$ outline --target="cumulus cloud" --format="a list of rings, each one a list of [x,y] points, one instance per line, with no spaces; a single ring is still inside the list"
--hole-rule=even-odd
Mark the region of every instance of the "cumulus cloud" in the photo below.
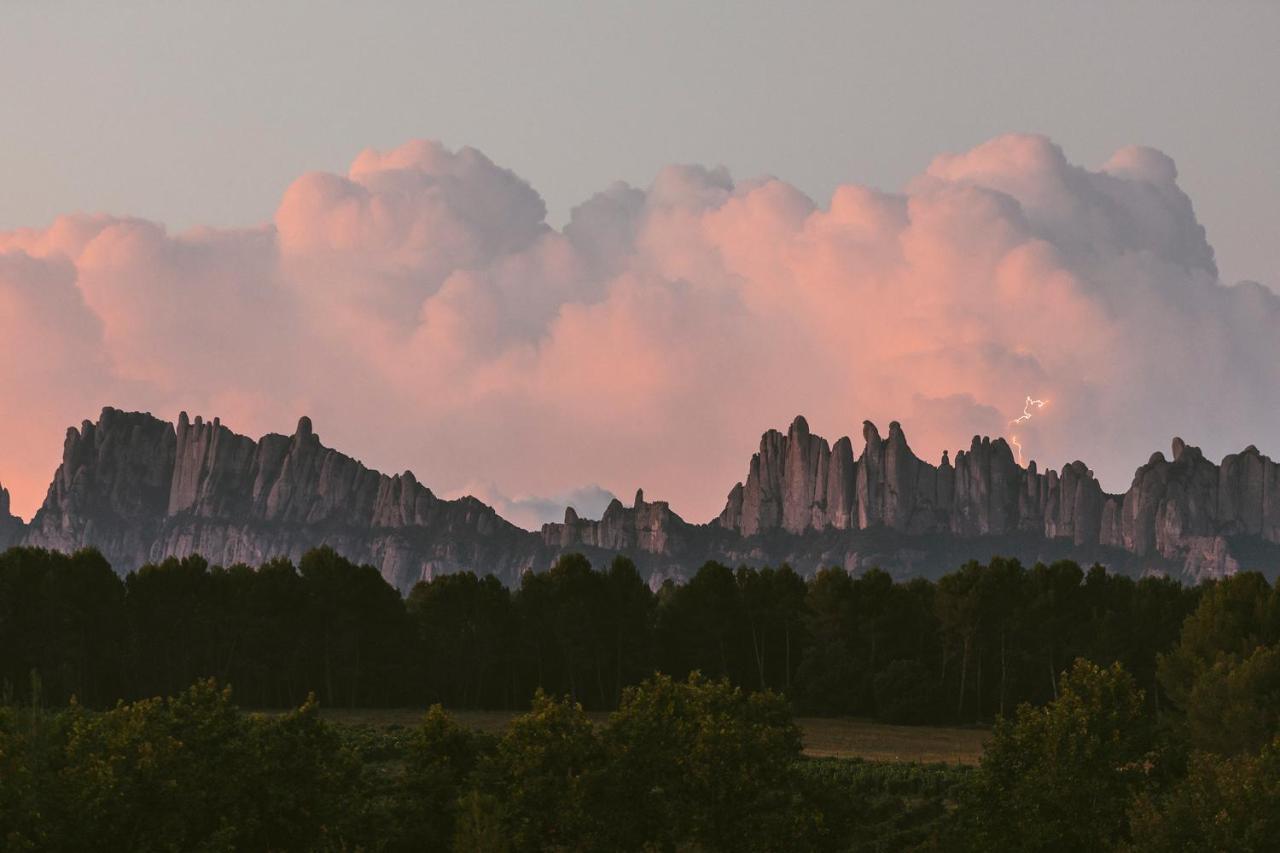
[[[611,492],[596,485],[583,486],[554,496],[527,495],[507,496],[492,482],[475,482],[445,495],[448,499],[471,495],[494,507],[500,515],[515,524],[529,530],[539,530],[544,523],[563,521],[567,508],[573,508],[581,518],[599,518],[609,504],[616,496]]]
[[[67,216],[47,227],[0,233],[0,475],[24,515],[36,509],[59,455],[63,429],[108,403],[173,417],[180,409],[216,416],[243,432],[287,431],[305,411],[325,441],[387,471],[409,468],[442,495],[471,488],[531,526],[575,500],[625,493],[639,486],[698,522],[716,514],[763,431],[803,412],[817,433],[858,435],[862,420],[901,420],[916,453],[933,460],[977,434],[1002,434],[1028,394],[1053,401],[1019,436],[1041,466],[1086,459],[1112,490],[1125,488],[1133,468],[1177,432],[1216,455],[1251,444],[1280,453],[1280,296],[1257,283],[1222,284],[1208,240],[1167,156],[1149,148],[1124,148],[1095,170],[1078,166],[1042,136],[1010,135],[934,161],[899,194],[846,185],[818,202],[776,178],[737,182],[723,169],[669,166],[645,189],[616,183],[576,207],[563,230],[548,227],[542,198],[523,179],[472,149],[453,151],[430,141],[359,154],[346,175],[304,174],[287,189],[272,222],[254,228],[169,233],[158,224],[128,218]],[[558,496],[506,500],[504,494]]]

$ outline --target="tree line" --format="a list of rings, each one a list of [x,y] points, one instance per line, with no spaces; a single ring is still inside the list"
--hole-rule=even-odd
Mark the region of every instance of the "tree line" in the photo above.
[[[395,730],[329,723],[318,715],[314,700],[289,713],[243,713],[213,680],[202,681],[171,698],[140,700],[97,713],[76,705],[57,712],[0,706],[0,847],[6,850],[102,850],[457,851],[461,853],[513,853],[580,850],[867,851],[930,845],[947,826],[948,807],[972,768],[910,768],[802,758],[800,736],[785,699],[771,692],[749,692],[696,676],[681,682],[659,675],[624,690],[618,709],[605,720],[592,719],[578,703],[537,693],[528,711],[514,718],[498,736],[471,730],[434,705],[415,727]]]
[[[806,579],[789,568],[732,568],[708,561],[686,582],[667,581],[653,591],[626,556],[597,569],[581,554],[566,554],[548,572],[527,573],[513,590],[492,577],[461,572],[418,583],[404,598],[371,566],[354,564],[327,547],[311,551],[297,563],[276,559],[255,568],[211,566],[200,556],[166,560],[119,577],[96,550],[71,555],[20,547],[0,555],[0,686],[13,702],[31,702],[33,673],[45,701],[61,705],[73,696],[88,707],[179,692],[205,676],[234,685],[239,703],[249,707],[293,707],[313,692],[326,706],[365,707],[440,704],[459,709],[524,709],[539,689],[598,710],[617,708],[624,690],[659,671],[681,680],[694,671],[751,691],[775,691],[805,714],[874,716],[891,722],[977,721],[1009,714],[1022,701],[1041,706],[1060,694],[1059,675],[1077,656],[1105,665],[1120,662],[1143,689],[1152,714],[1171,699],[1157,678],[1157,657],[1172,648],[1206,587],[1186,587],[1164,577],[1136,580],[1066,561],[1026,568],[1011,559],[971,562],[939,579],[898,582],[875,568],[855,576],[833,567]]]
[[[707,565],[692,580],[650,593],[623,561],[597,573],[575,556],[512,591],[465,574],[420,585],[406,601],[374,583],[378,576],[322,550],[273,569],[303,592],[292,620],[270,628],[208,634],[220,611],[186,609],[159,634],[136,635],[142,589],[184,591],[190,602],[257,602],[228,593],[255,573],[177,560],[115,582],[99,556],[13,550],[0,559],[6,673],[31,663],[24,702],[12,691],[0,711],[0,836],[6,849],[110,849],[773,850],[1272,851],[1280,827],[1280,586],[1247,571],[1188,591],[1166,581],[1128,581],[1064,564],[1027,570],[1007,560],[965,567],[933,584],[830,571],[805,582],[797,619],[751,611],[751,583],[796,584],[787,570],[752,572]],[[465,704],[489,696],[518,697],[522,685],[542,678],[562,695],[533,687],[528,708],[495,737],[471,731],[434,705],[416,728],[394,730],[325,723],[312,696],[293,712],[243,714],[214,680],[95,712],[78,701],[53,711],[54,691],[116,690],[115,678],[173,678],[216,662],[250,676],[262,637],[291,638],[273,661],[294,661],[296,672],[267,672],[254,689],[287,693],[295,681],[353,700],[367,698],[387,672],[410,675],[408,693],[455,690]],[[985,708],[997,721],[977,770],[804,758],[792,711],[819,696],[836,704],[909,696],[935,696],[940,715]],[[694,670],[685,678],[653,673],[622,689],[605,721],[583,709],[646,664]],[[622,623],[606,603],[629,600],[617,590],[636,591],[645,618]],[[136,647],[142,640],[206,638],[195,651]],[[490,634],[475,600],[506,614],[507,633]],[[354,614],[377,614],[383,634],[365,636]],[[1060,611],[1081,618],[1081,630],[1047,619]],[[1148,634],[1175,620],[1171,642]],[[1046,588],[1055,592],[1054,607],[1033,604]],[[883,689],[897,678],[910,688],[897,695]],[[466,662],[491,666],[487,672],[463,672]],[[78,568],[97,579],[81,586]],[[927,679],[901,678],[917,667]]]
[[[1171,850],[1273,852],[1280,824],[1280,598],[1257,576],[1242,576],[1207,590],[1174,648],[1157,658],[1158,681],[1177,699],[1158,717],[1149,712],[1143,691],[1120,662],[1104,667],[1079,657],[1057,680],[1059,695],[1041,707],[1022,703],[1011,716],[1000,716],[978,769],[805,758],[789,702],[771,690],[749,692],[696,674],[681,682],[659,674],[623,691],[618,709],[602,720],[588,715],[580,703],[536,692],[530,707],[494,736],[463,727],[436,704],[410,729],[326,723],[312,698],[292,713],[241,713],[212,678],[167,699],[146,699],[94,713],[75,703],[60,711],[0,706],[0,839],[12,850],[444,850],[503,853],[576,850],[831,851],[1119,851],[1153,853]]]
[[[955,849],[1186,851],[1275,851],[1280,843],[1280,588],[1256,573],[1242,573],[1203,587],[1198,604],[1183,623],[1175,644],[1156,658],[1156,683],[1167,700],[1160,714],[1152,714],[1148,694],[1121,662],[1105,667],[1079,658],[1064,676],[1059,697],[1040,708],[1027,704],[998,720],[980,770],[962,792],[951,831]]]

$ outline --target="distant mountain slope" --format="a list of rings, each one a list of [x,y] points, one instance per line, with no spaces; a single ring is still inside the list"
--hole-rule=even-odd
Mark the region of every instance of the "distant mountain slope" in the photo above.
[[[936,466],[916,458],[896,421],[883,439],[874,425],[864,422],[862,453],[855,458],[849,438],[829,444],[797,417],[786,434],[766,431],[744,482],[733,486],[721,516],[704,525],[687,523],[661,501],[612,502],[599,520],[585,520],[568,508],[564,521],[534,533],[519,529],[475,498],[442,501],[409,472],[389,477],[321,444],[304,416],[293,436],[268,435],[254,442],[219,423],[181,415],[176,426],[146,414],[106,409],[97,420],[68,430],[63,457],[43,505],[28,526],[9,514],[8,493],[0,488],[0,545],[25,544],[67,550],[97,546],[121,572],[167,557],[199,553],[216,562],[257,564],[279,555],[295,559],[311,547],[328,543],[353,560],[372,563],[400,590],[434,574],[469,569],[516,583],[524,570],[544,570],[564,551],[580,550],[597,560],[628,553],[653,580],[691,574],[708,558],[732,564],[790,563],[804,573],[831,564],[857,571],[877,564],[897,575],[938,575],[969,559],[986,559],[997,553],[1032,562],[1070,558],[1128,573],[1159,570],[1198,580],[1247,568],[1280,573],[1280,466],[1251,447],[1216,464],[1175,438],[1171,461],[1158,452],[1137,470],[1132,487],[1123,495],[1105,494],[1085,463],[1075,461],[1058,472],[1019,467],[1004,439],[973,438],[970,448]]]

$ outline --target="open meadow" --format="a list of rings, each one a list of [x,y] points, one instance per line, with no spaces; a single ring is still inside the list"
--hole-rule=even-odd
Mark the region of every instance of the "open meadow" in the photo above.
[[[833,718],[801,717],[796,720],[803,734],[805,753],[812,757],[835,758],[857,758],[870,761],[977,765],[990,732],[988,728],[971,726],[907,726],[887,724],[860,718]],[[350,725],[365,725],[380,728],[412,727],[420,723],[425,710],[402,709],[326,709],[321,711],[322,717],[335,723]],[[516,714],[503,711],[450,711],[457,720],[475,729],[496,734],[500,733]],[[595,712],[588,715],[598,722],[604,722],[608,713]]]

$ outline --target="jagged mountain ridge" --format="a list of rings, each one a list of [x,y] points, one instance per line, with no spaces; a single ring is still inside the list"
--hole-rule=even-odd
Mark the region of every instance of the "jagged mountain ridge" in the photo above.
[[[1280,467],[1251,446],[1215,465],[1179,438],[1172,439],[1172,461],[1157,452],[1137,472],[1131,488],[1123,495],[1107,494],[1084,462],[1074,461],[1059,471],[1038,472],[1035,462],[1023,469],[1004,440],[974,437],[968,451],[959,451],[953,467],[945,451],[938,467],[914,456],[897,421],[890,424],[889,437],[882,439],[873,423],[863,422],[864,451],[855,461],[848,437],[829,446],[824,438],[810,435],[806,421],[799,416],[785,435],[769,430],[751,462],[747,480],[735,486],[716,524],[746,536],[780,528],[799,535],[809,531],[866,529],[881,525],[904,534],[950,534],[965,537],[1031,533],[1050,539],[1068,539],[1077,547],[1118,549],[1139,558],[1164,558],[1195,577],[1219,575],[1238,569],[1228,539],[1253,536],[1271,544],[1280,543]]]
[[[388,581],[403,589],[426,575],[482,566],[510,578],[531,567],[532,554],[511,544],[525,544],[531,535],[499,517],[493,509],[473,498],[441,501],[409,472],[394,476],[383,475],[320,443],[308,418],[302,417],[293,436],[270,434],[257,441],[235,433],[215,419],[190,421],[184,411],[175,425],[144,414],[106,408],[98,420],[68,430],[62,460],[43,504],[21,537],[22,543],[68,551],[92,544],[122,571],[171,556],[197,553],[224,565],[242,562],[255,565],[279,555],[296,559],[313,546],[328,543],[352,559],[377,565]],[[507,562],[516,553],[519,564]]]
[[[1106,494],[1082,461],[1043,473],[1017,464],[1005,440],[974,437],[969,449],[935,466],[914,456],[897,421],[883,439],[873,423],[863,423],[863,451],[856,457],[848,437],[829,445],[798,416],[786,433],[767,430],[742,482],[732,487],[722,514],[707,524],[690,524],[661,501],[648,502],[641,491],[630,508],[614,499],[599,520],[580,519],[570,507],[563,523],[545,524],[539,533],[520,530],[477,499],[441,500],[409,472],[389,477],[321,444],[305,416],[292,436],[270,434],[255,442],[214,421],[180,415],[176,425],[149,415],[106,408],[98,420],[68,430],[63,457],[44,503],[28,526],[10,515],[7,492],[0,488],[0,545],[25,544],[68,550],[93,545],[122,572],[170,556],[200,553],[215,562],[256,564],[279,555],[295,559],[311,547],[327,543],[354,560],[372,563],[400,590],[434,574],[468,569],[494,573],[513,584],[524,570],[546,568],[564,551],[581,550],[600,560],[621,552],[631,555],[655,583],[665,577],[690,575],[706,559],[756,564],[789,562],[804,573],[833,563],[855,571],[877,564],[899,575],[938,575],[969,559],[1005,554],[1030,562],[1068,557],[1129,573],[1159,570],[1198,580],[1247,568],[1280,571],[1280,467],[1251,446],[1216,465],[1176,438],[1171,460],[1154,453],[1124,495]]]

